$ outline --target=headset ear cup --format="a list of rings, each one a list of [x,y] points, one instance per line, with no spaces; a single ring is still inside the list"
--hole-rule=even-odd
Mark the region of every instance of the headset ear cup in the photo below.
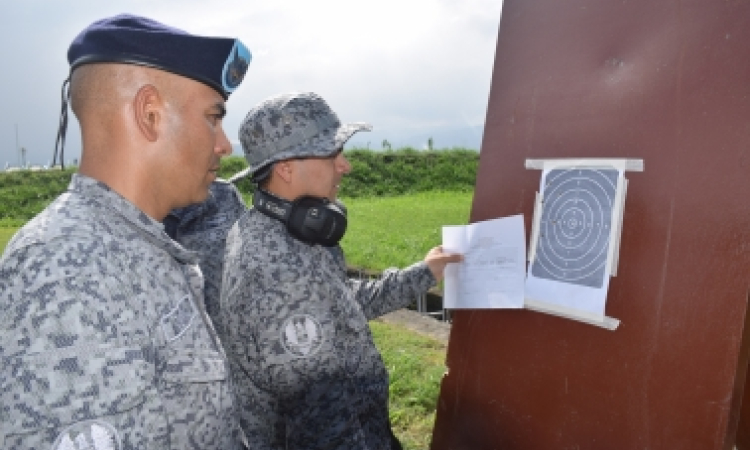
[[[293,236],[302,241],[311,244],[315,244],[315,230],[310,228],[310,224],[305,220],[309,210],[309,205],[294,202],[291,209],[287,223],[287,229]]]
[[[330,222],[326,229],[329,231],[325,241],[321,242],[321,245],[328,246],[336,246],[345,234],[348,223],[346,213],[342,211],[333,204],[329,203],[325,206],[330,213],[328,214]]]
[[[261,189],[257,189],[253,196],[253,204],[258,211],[285,224],[287,230],[292,236],[301,241],[310,244],[318,244],[329,247],[337,245],[346,231],[347,221],[345,210],[332,203],[328,199],[309,196],[303,196],[292,202],[287,201]]]
[[[327,246],[335,246],[344,235],[347,223],[346,216],[335,206],[326,200],[313,197],[301,197],[294,201],[287,225],[287,229],[292,235],[305,242]]]
[[[341,200],[337,199],[336,198],[332,204],[332,206],[333,206],[339,209],[342,214],[346,217],[347,215],[347,209],[345,205]]]

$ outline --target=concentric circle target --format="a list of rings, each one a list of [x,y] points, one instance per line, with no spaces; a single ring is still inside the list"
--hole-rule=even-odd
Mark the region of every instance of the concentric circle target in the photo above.
[[[543,184],[543,197],[536,256],[532,266],[532,273],[535,277],[599,288],[603,285],[612,224],[613,206],[619,172],[613,169],[556,169],[548,172]]]

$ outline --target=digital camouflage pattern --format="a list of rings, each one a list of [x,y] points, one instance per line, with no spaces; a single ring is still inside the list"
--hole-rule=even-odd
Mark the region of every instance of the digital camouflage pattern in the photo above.
[[[0,262],[0,447],[5,450],[38,449],[114,450],[127,449],[236,449],[239,441],[226,358],[202,305],[202,278],[195,253],[186,250],[166,236],[163,227],[103,184],[87,177],[74,175],[68,190],[18,232],[10,242]]]
[[[341,249],[305,244],[291,237],[282,223],[252,209],[243,215],[232,229],[227,239],[225,268],[221,296],[220,328],[229,359],[236,392],[241,425],[252,449],[391,449],[388,410],[388,374],[370,333],[368,320],[406,306],[437,282],[424,261],[403,270],[388,270],[379,281],[362,281],[347,279]]]
[[[217,180],[210,185],[209,197],[202,203],[174,210],[169,215],[165,220],[165,225],[170,236],[187,249],[197,252],[200,257],[199,265],[204,276],[204,289],[206,310],[212,319],[216,320],[219,307],[219,299],[224,258],[225,242],[230,229],[239,218],[247,209],[240,193],[234,185],[223,180]]]
[[[253,172],[273,162],[299,157],[327,157],[340,150],[348,139],[358,131],[368,131],[372,129],[371,125],[359,122],[342,125],[334,112],[320,96],[311,92],[304,93],[291,93],[274,96],[265,100],[250,110],[240,127],[239,135],[248,165],[248,171]]]

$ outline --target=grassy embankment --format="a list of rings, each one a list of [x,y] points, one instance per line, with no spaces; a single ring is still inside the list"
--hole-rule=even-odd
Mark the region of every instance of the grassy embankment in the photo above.
[[[56,197],[65,190],[69,182],[73,169],[68,169],[64,171],[55,171],[33,172],[26,171],[5,173],[0,173],[0,255],[5,246],[17,229],[39,212]]]
[[[342,183],[341,195],[349,210],[349,228],[342,244],[350,266],[375,271],[393,266],[402,267],[421,259],[428,250],[440,242],[440,228],[443,224],[467,224],[478,157],[476,152],[459,150],[424,152],[405,150],[384,153],[356,150],[346,152],[354,170]],[[427,448],[430,441],[440,382],[444,369],[445,348],[442,343],[413,333],[401,327],[373,321],[370,327],[390,374],[390,412],[395,431],[407,449]],[[72,171],[61,172],[0,174],[0,253],[15,230],[65,189]],[[223,161],[220,175],[226,178],[245,166],[243,158],[231,157]],[[248,183],[241,183],[240,188],[248,201],[252,190]]]
[[[435,191],[392,197],[380,197],[343,199],[349,210],[349,226],[342,243],[349,267],[380,271],[389,267],[404,267],[422,259],[430,248],[441,243],[441,226],[466,224],[468,220],[472,193],[464,192],[441,192]]]
[[[17,229],[17,228],[0,227],[0,254],[5,247],[10,239]]]
[[[390,416],[394,431],[407,450],[425,449],[429,447],[435,417],[436,405],[439,394],[440,382],[445,370],[446,346],[440,342],[414,333],[400,326],[372,321],[370,327],[376,344],[382,355],[390,376],[389,392],[390,402]]]

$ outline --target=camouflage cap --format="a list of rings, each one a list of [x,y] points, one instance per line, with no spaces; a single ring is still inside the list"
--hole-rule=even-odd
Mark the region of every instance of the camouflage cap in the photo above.
[[[342,125],[337,116],[325,101],[317,94],[310,92],[303,93],[293,92],[268,98],[250,110],[240,127],[239,136],[249,167],[245,170],[232,177],[231,181],[235,181],[281,160],[303,157],[326,157],[334,154],[341,149],[349,138],[358,131],[371,131],[372,125],[361,122],[351,123]]]

